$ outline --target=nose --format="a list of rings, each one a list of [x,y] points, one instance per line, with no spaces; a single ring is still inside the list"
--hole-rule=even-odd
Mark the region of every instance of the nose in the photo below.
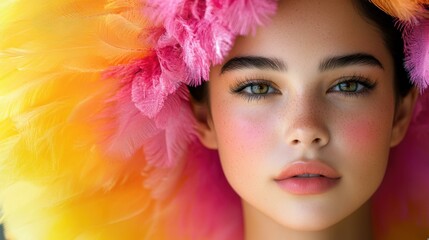
[[[294,133],[289,137],[288,143],[292,146],[308,146],[321,147],[326,145],[329,141],[328,135],[321,129],[317,129],[312,127],[308,127],[302,128],[298,128],[294,129]]]
[[[327,119],[328,115],[327,110],[321,104],[316,101],[300,99],[298,103],[294,104],[287,112],[289,125],[286,132],[286,141],[290,146],[299,147],[305,147],[320,148],[328,144],[330,140],[330,136]]]

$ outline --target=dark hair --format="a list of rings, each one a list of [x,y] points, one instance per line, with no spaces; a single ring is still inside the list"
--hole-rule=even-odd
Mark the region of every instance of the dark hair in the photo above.
[[[370,24],[375,25],[380,31],[383,36],[386,46],[393,57],[394,65],[394,86],[395,94],[397,99],[406,96],[409,92],[413,85],[410,81],[409,74],[404,65],[404,44],[401,31],[398,27],[395,18],[385,13],[368,0],[354,0],[355,5],[363,17],[368,20]],[[194,87],[188,86],[193,99],[198,102],[205,102],[208,93],[207,84],[204,80],[200,86]]]

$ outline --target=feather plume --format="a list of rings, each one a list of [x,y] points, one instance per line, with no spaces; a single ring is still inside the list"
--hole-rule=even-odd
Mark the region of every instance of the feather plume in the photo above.
[[[428,14],[424,6],[429,4],[429,0],[369,0],[372,2],[378,7],[384,11],[392,16],[396,17],[403,21],[412,22],[419,18],[428,17]]]
[[[409,71],[411,76],[411,80],[419,87],[422,92],[425,89],[429,86],[429,19],[422,19],[416,24],[406,24],[404,28],[405,55],[405,65]]]
[[[255,32],[256,27],[267,23],[269,18],[276,10],[276,1],[251,1],[247,0],[213,1],[192,0],[176,1],[165,1],[161,2],[152,0],[148,0],[146,12],[150,18],[159,23],[164,29],[163,34],[156,33],[156,37],[153,37],[154,41],[155,49],[175,49],[176,51],[169,50],[160,54],[168,65],[177,66],[177,62],[185,62],[186,68],[186,77],[182,80],[178,80],[190,85],[200,85],[202,79],[208,80],[209,67],[213,64],[219,63],[230,49],[233,42],[236,36]],[[236,12],[242,13],[238,16]]]
[[[243,239],[243,225],[240,198],[232,189],[226,180],[222,170],[217,152],[204,148],[199,141],[193,141],[185,154],[184,158],[186,162],[183,169],[183,176],[178,185],[179,188],[176,193],[174,199],[165,206],[168,216],[162,218],[162,222],[163,231],[170,233],[178,240],[197,239],[238,239]]]
[[[190,142],[196,138],[195,123],[189,103],[178,94],[170,95],[166,102],[166,105],[154,120],[160,131],[158,135],[153,139],[148,140],[145,145],[145,152],[148,159],[150,158],[149,164],[163,168],[168,167],[174,167],[179,159],[181,159]],[[186,92],[186,87],[182,87],[182,91]],[[170,116],[176,116],[173,118]]]
[[[110,79],[102,79],[102,73],[111,66],[124,64],[147,55],[148,47],[142,39],[147,23],[140,13],[142,2],[131,0],[49,0],[41,2],[32,2],[20,0],[11,0],[0,2],[0,94],[0,198],[4,220],[10,234],[16,239],[120,239],[141,239],[145,237],[157,239],[157,233],[152,230],[160,212],[160,202],[155,199],[151,189],[145,188],[142,184],[148,176],[140,174],[147,167],[141,141],[149,135],[152,129],[140,129],[138,121],[143,118],[132,119],[133,110],[130,115],[117,116],[130,108],[118,110],[113,100],[123,83]],[[109,116],[113,109],[117,112]]]
[[[235,33],[240,35],[255,34],[258,26],[266,25],[269,21],[271,16],[276,12],[277,6],[277,1],[273,0],[266,1],[252,0],[227,0],[229,6],[227,6],[222,14],[227,17],[222,18],[225,24]]]

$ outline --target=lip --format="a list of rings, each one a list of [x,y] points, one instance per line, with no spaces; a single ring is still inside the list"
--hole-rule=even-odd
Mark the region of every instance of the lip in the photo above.
[[[335,186],[340,182],[341,176],[335,169],[324,163],[315,159],[310,161],[300,161],[294,162],[286,167],[278,176],[274,179],[280,187],[284,190],[288,192],[296,195],[300,195],[321,194],[327,191]]]

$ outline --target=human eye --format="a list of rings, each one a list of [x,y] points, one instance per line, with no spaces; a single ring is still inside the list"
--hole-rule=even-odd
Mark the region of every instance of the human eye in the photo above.
[[[372,81],[365,77],[359,76],[354,76],[350,77],[344,77],[337,81],[337,82],[333,87],[329,88],[328,92],[331,93],[337,93],[344,94],[347,96],[357,96],[368,93],[374,88],[376,84]]]
[[[231,88],[231,93],[239,95],[250,101],[251,100],[259,100],[275,94],[280,94],[280,91],[274,85],[271,81],[259,79],[247,79],[249,80],[239,81]]]

